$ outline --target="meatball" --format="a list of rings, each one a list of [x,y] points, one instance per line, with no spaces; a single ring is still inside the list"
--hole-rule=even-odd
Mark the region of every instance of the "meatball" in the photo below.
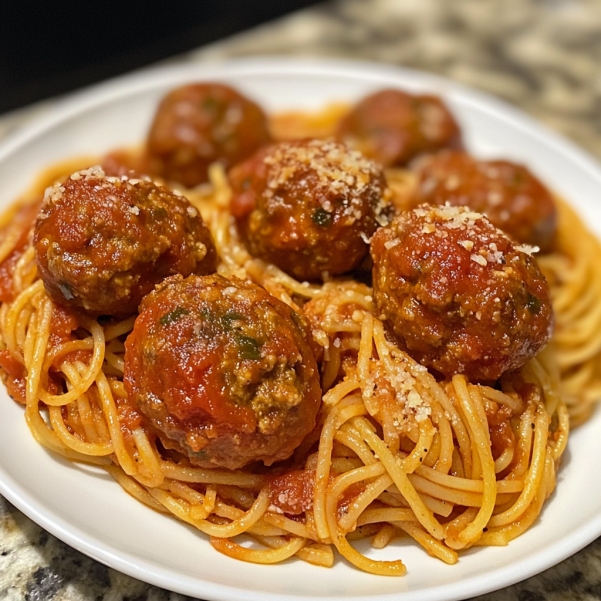
[[[387,223],[387,203],[388,191],[382,169],[359,153],[336,141],[308,140],[282,142],[262,150],[230,172],[229,179],[233,194],[231,205],[232,214],[236,217],[239,232],[251,254],[274,264],[289,274],[301,280],[320,280],[325,274],[334,275],[345,273],[357,267],[368,254],[369,239],[379,224]]]
[[[451,113],[441,99],[435,96],[423,95],[413,95],[396,89],[387,89],[373,94],[363,99],[340,123],[337,134],[347,142],[386,167],[406,164],[418,154],[435,151],[448,147],[461,147],[460,129]]]
[[[152,175],[179,182],[189,187],[208,181],[208,168],[211,163],[221,161],[228,168],[252,155],[259,147],[269,142],[269,136],[266,116],[259,106],[230,87],[215,83],[199,83],[184,86],[172,91],[163,99],[154,118],[147,141],[148,162]]]
[[[128,149],[118,149],[108,153],[101,161],[100,166],[107,176],[112,176],[121,177],[125,175],[129,178],[141,178],[149,172],[145,155]]]
[[[544,252],[551,248],[556,230],[557,212],[554,200],[543,184],[524,166],[506,161],[480,161],[463,152],[455,151],[444,151],[435,155],[421,159],[416,166],[419,182],[415,196],[416,205],[424,203],[435,205],[469,206],[473,210],[486,214],[493,225],[501,229],[519,242],[538,246]]]
[[[171,275],[209,274],[216,270],[217,255],[210,233],[198,212],[184,197],[148,180],[109,177],[99,166],[73,173],[63,184],[57,184],[47,189],[43,205],[35,226],[34,241],[39,272],[48,294],[53,301],[68,308],[83,310],[92,315],[108,315],[123,316],[136,312],[140,301],[164,278]]]
[[[553,317],[548,286],[534,258],[529,255],[533,248],[516,245],[485,217],[464,207],[432,207],[425,205],[396,217],[389,227],[378,229],[372,241],[374,300],[382,317],[400,342],[415,359],[448,377],[461,372],[474,381],[487,382],[496,380],[506,371],[519,368],[548,342],[552,332]]]
[[[292,309],[255,284],[215,276],[171,277],[143,300],[142,310],[125,345],[125,384],[128,395],[158,434],[164,446],[186,455],[191,463],[203,467],[220,467],[235,469],[259,460],[268,465],[289,457],[302,440],[314,427],[321,396],[317,366],[308,345],[304,321]]]

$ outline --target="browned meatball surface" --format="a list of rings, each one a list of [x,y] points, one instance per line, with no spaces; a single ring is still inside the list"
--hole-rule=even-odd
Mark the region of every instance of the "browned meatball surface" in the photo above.
[[[147,159],[146,154],[127,149],[118,149],[110,152],[102,158],[100,166],[107,176],[112,176],[121,177],[125,175],[129,178],[141,178],[150,172],[147,163]]]
[[[250,156],[261,146],[269,142],[269,136],[266,116],[259,106],[230,87],[216,83],[198,83],[181,87],[172,91],[161,101],[150,130],[147,143],[148,165],[152,175],[179,182],[189,187],[208,181],[207,170],[210,164],[219,160],[227,169]]]
[[[385,166],[404,165],[421,153],[432,152],[448,147],[461,147],[461,135],[459,127],[450,111],[439,97],[427,95],[413,95],[396,89],[386,89],[373,94],[361,100],[341,122],[338,131],[339,136],[368,156]]]
[[[229,178],[233,193],[231,209],[237,221],[238,229],[250,253],[255,256],[275,264],[290,275],[302,280],[319,280],[325,275],[335,275],[347,272],[357,267],[368,253],[369,239],[378,226],[388,222],[388,192],[383,172],[376,164],[338,141],[308,140],[282,142],[262,150],[230,172]]]
[[[289,457],[302,440],[314,427],[321,396],[317,366],[306,341],[304,320],[286,305],[256,285],[215,275],[168,278],[159,288],[144,299],[141,312],[125,345],[125,384],[129,397],[158,433],[163,444],[184,454],[197,466],[235,469],[256,461],[262,461],[267,465]]]
[[[455,151],[445,151],[422,159],[416,165],[419,181],[415,200],[416,204],[426,203],[436,205],[467,206],[478,212],[486,214],[492,224],[501,229],[517,241],[537,246],[543,251],[550,250],[556,232],[557,214],[555,203],[549,191],[525,166],[506,161],[480,161],[463,152]]]
[[[461,372],[474,381],[486,382],[496,380],[506,371],[519,368],[546,344],[552,333],[553,317],[548,286],[534,258],[529,255],[531,248],[517,246],[483,216],[463,207],[432,207],[423,205],[396,218],[391,225],[376,232],[372,241],[374,299],[382,317],[399,340],[413,357],[447,377]]]
[[[122,316],[136,312],[140,301],[165,277],[176,274],[206,274],[215,272],[217,256],[210,232],[198,212],[184,197],[148,180],[106,176],[102,168],[95,167],[72,174],[64,183],[48,188],[35,228],[34,241],[40,275],[50,298],[58,304],[95,315],[111,315]]]

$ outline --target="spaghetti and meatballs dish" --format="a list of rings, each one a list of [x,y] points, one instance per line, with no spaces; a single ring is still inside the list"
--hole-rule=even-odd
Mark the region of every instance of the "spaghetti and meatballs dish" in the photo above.
[[[367,538],[376,550],[409,536],[431,556],[453,565],[470,546],[506,545],[535,523],[553,491],[571,428],[586,420],[601,392],[601,266],[594,261],[600,246],[572,210],[526,167],[503,158],[485,161],[469,154],[459,123],[441,98],[389,89],[373,93],[352,106],[332,105],[319,113],[267,115],[254,100],[220,82],[189,83],[169,93],[159,104],[145,140],[138,148],[117,149],[95,160],[75,159],[53,166],[0,219],[0,374],[11,398],[23,405],[27,424],[37,442],[65,458],[102,467],[135,499],[201,530],[217,551],[244,561],[269,564],[294,557],[319,566],[331,567],[337,556],[372,574],[400,576],[407,570],[401,559],[386,561],[359,553],[353,542]]]

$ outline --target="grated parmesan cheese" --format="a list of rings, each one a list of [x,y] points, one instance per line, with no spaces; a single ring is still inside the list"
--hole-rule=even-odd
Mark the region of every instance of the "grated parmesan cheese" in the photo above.
[[[477,254],[470,254],[470,259],[475,262],[484,267],[486,267],[488,263],[486,259],[482,256]]]

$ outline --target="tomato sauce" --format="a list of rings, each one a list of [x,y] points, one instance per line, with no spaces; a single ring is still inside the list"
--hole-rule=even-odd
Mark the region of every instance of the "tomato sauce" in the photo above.
[[[5,385],[10,396],[16,401],[22,404],[26,403],[26,374],[25,369],[22,363],[13,357],[7,349],[0,352],[0,367],[5,373]]]
[[[42,202],[36,202],[36,203],[25,205],[19,209],[14,217],[13,222],[7,229],[20,228],[20,232],[13,249],[7,257],[0,264],[0,302],[13,302],[15,295],[13,280],[14,272],[17,263],[27,248],[29,235],[33,227]]]
[[[270,497],[271,503],[279,512],[292,515],[297,515],[303,513],[312,509],[315,483],[315,470],[294,470],[283,475],[271,479],[270,484]]]

